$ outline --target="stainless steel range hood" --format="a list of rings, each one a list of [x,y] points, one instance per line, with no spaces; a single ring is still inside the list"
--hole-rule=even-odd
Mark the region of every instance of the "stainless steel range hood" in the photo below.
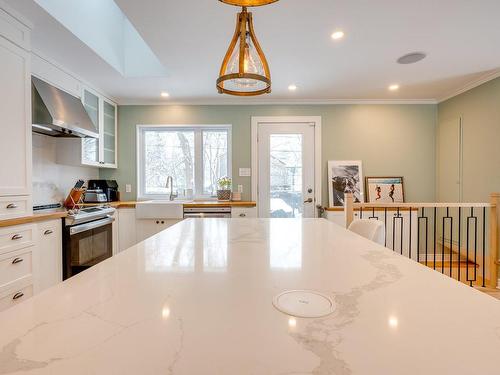
[[[99,134],[86,111],[81,101],[77,98],[37,78],[32,76],[32,130],[34,132],[56,137],[87,137],[98,138]]]

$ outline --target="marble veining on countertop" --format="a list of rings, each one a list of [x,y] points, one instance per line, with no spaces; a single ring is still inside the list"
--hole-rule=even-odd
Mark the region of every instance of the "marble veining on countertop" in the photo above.
[[[500,349],[500,302],[488,296],[396,254],[323,219],[188,219],[64,282],[0,314],[0,374],[321,374],[417,375],[424,374],[498,374]],[[335,300],[336,310],[329,316],[313,319],[299,318],[283,314],[273,307],[272,300],[278,293],[295,289],[316,290]]]

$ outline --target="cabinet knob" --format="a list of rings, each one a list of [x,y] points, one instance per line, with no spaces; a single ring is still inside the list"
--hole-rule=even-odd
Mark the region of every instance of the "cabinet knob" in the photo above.
[[[239,216],[242,217],[246,217],[246,214],[244,213],[240,213]]]
[[[23,262],[23,258],[18,258],[18,257],[14,259],[13,258],[12,264],[15,264]]]
[[[156,224],[159,224],[159,221],[157,219]]]
[[[49,235],[53,233],[53,231],[51,230],[46,230],[44,233],[44,235]]]
[[[14,300],[16,300],[24,296],[24,293],[22,292],[18,292],[11,298]]]
[[[161,220],[161,224],[164,224],[166,222],[162,221]]]
[[[14,203],[11,203],[7,205],[6,208],[9,209],[13,209],[18,208],[18,205]]]
[[[23,238],[23,236],[18,234],[16,234],[12,236],[11,240],[18,240]]]

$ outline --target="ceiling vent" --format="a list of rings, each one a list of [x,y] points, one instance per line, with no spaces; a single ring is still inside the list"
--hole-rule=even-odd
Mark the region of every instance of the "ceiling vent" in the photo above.
[[[399,58],[397,61],[400,64],[412,64],[420,61],[426,58],[426,54],[421,52],[414,52],[405,55]]]

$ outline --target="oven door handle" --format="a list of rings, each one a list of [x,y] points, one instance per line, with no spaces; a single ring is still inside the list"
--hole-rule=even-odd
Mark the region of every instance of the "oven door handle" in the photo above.
[[[112,223],[116,220],[112,217],[108,217],[106,218],[87,223],[76,225],[70,228],[70,235],[74,235],[80,233],[93,229],[107,225]]]
[[[226,213],[185,213],[183,218],[229,218],[231,217],[230,214]]]

